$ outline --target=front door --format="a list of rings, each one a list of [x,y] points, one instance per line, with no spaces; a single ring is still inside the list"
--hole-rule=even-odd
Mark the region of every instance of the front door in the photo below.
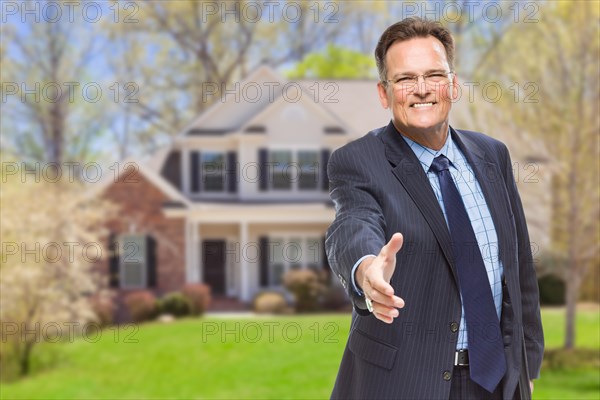
[[[212,294],[221,295],[225,295],[225,240],[204,240],[202,243],[202,257],[204,274],[203,281],[211,287]]]

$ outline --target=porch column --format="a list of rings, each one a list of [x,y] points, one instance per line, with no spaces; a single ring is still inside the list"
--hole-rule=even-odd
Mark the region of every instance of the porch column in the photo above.
[[[199,231],[199,225],[200,225],[198,221],[194,221],[192,226],[193,230],[192,232],[193,244],[192,248],[193,250],[193,272],[194,282],[202,282],[203,276],[203,270],[201,248],[201,239]]]
[[[188,283],[194,282],[193,277],[194,264],[193,259],[193,254],[192,252],[193,248],[192,229],[193,223],[188,219],[186,219],[185,224],[185,282]]]
[[[248,262],[245,256],[247,248],[246,247],[248,243],[248,227],[247,222],[243,221],[240,224],[240,261],[241,283],[241,295],[240,297],[242,301],[247,302],[250,300],[249,275],[249,267]]]

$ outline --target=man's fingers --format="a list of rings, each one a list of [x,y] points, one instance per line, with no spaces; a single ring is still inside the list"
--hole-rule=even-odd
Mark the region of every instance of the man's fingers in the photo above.
[[[369,294],[369,298],[374,302],[390,307],[397,308],[403,308],[405,304],[403,299],[397,296],[393,295],[388,295],[376,290],[372,290]]]
[[[376,312],[374,312],[373,315],[378,319],[386,323],[390,324],[393,322],[393,318]]]
[[[374,264],[368,271],[364,279],[365,283],[364,287],[365,293],[372,302],[374,316],[385,323],[391,324],[399,314],[398,308],[404,307],[404,301],[399,297],[394,295],[394,290],[389,282],[395,266],[396,253],[401,249],[403,242],[403,237],[401,233],[395,233],[390,240],[381,250]],[[376,269],[371,269],[374,265]]]
[[[399,313],[397,309],[393,307],[389,307],[382,304],[381,303],[373,302],[373,312],[376,313],[392,318],[398,317]]]

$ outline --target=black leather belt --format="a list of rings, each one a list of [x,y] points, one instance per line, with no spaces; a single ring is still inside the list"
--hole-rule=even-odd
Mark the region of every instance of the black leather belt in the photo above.
[[[468,350],[459,350],[455,352],[455,354],[454,365],[464,367],[469,366],[469,363]]]

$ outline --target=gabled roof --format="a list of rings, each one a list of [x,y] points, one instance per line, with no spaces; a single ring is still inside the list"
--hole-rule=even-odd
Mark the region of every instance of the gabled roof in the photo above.
[[[361,135],[355,128],[339,115],[331,110],[327,105],[321,104],[323,99],[315,99],[303,83],[297,82],[303,91],[296,103],[289,104],[301,104],[310,110],[313,110],[315,114],[320,114],[329,125],[330,132],[322,132],[328,134],[334,133],[337,134],[344,134],[349,131],[351,138]],[[246,122],[242,127],[247,131],[251,128],[262,126],[261,122],[266,114],[268,114],[273,107],[281,106],[284,103],[289,102],[283,96],[279,96],[276,100],[263,109]]]
[[[140,173],[153,185],[163,193],[174,203],[180,203],[189,208],[192,204],[183,194],[157,172],[138,159],[133,158],[129,158],[119,164],[117,175],[112,174],[108,174],[99,182],[93,185],[90,191],[90,196],[97,196],[110,187],[113,183],[117,182],[123,173],[131,173],[127,165],[132,164],[137,167],[135,173]]]
[[[354,139],[363,135],[376,128],[387,125],[391,118],[391,113],[389,109],[384,109],[380,104],[377,92],[377,80],[342,80],[324,79],[322,80],[302,80],[297,82],[306,88],[318,84],[321,91],[319,95],[319,105],[335,115],[338,120],[344,121],[345,125],[351,127],[351,135],[350,139]]]
[[[256,69],[243,81],[224,85],[220,83],[212,82],[206,83],[206,88],[212,90],[218,85],[225,89],[224,96],[216,101],[180,132],[177,136],[184,136],[189,134],[210,135],[220,135],[236,131],[249,120],[278,99],[286,82],[279,77],[271,67],[263,65]]]
[[[337,122],[328,127],[327,134],[348,134],[348,140],[357,138],[376,128],[387,125],[392,117],[390,110],[382,107],[379,101],[377,90],[377,79],[361,80],[308,79],[289,81],[281,77],[270,67],[263,65],[252,72],[244,81],[239,83],[237,91],[250,93],[252,88],[259,88],[263,91],[259,101],[251,101],[250,95],[246,96],[241,94],[238,102],[233,94],[226,95],[224,101],[217,100],[179,133],[180,138],[190,134],[206,136],[221,135],[242,130],[252,133],[264,133],[264,127],[259,120],[269,109],[282,101],[282,88],[289,83],[298,83],[305,93],[300,100],[311,99],[305,104],[314,110],[327,115]],[[541,142],[522,132],[517,132],[514,127],[509,126],[510,121],[490,123],[490,115],[496,115],[493,104],[480,99],[473,102],[463,88],[463,96],[453,104],[450,120],[453,127],[481,131],[499,139],[507,144],[509,148],[517,150],[516,158],[526,158],[531,154],[547,154]],[[151,167],[155,171],[159,171],[166,157],[167,151],[157,153]],[[314,84],[319,85],[319,97],[314,101]],[[232,89],[234,84],[229,84],[225,89]],[[272,95],[268,92],[270,87],[274,88]]]

